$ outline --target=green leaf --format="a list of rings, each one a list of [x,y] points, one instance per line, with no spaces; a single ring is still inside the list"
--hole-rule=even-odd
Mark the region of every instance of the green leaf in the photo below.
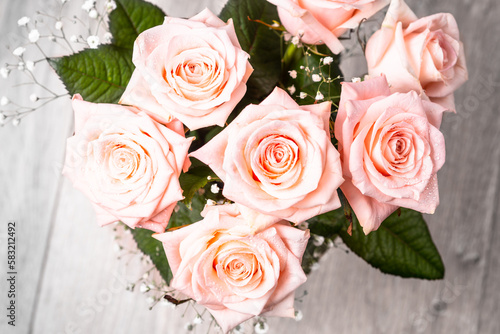
[[[345,228],[347,223],[342,209],[337,210],[322,214],[312,218],[308,219],[308,225],[311,235],[302,259],[302,268],[307,275],[311,272],[313,267],[328,250],[337,236],[341,229]],[[321,238],[323,238],[321,243]]]
[[[187,173],[182,173],[179,179],[180,184],[183,191],[183,195],[185,198],[183,201],[187,206],[189,208],[194,195],[199,189],[204,187],[209,181],[208,177],[217,178],[215,174],[209,167],[205,165],[201,165],[190,169]]]
[[[344,213],[342,209],[338,209],[333,211],[316,216],[308,220],[309,228],[311,233],[317,235],[327,238],[333,239],[343,228],[347,228],[348,224],[345,218]]]
[[[169,284],[173,276],[166,256],[161,242],[158,240],[152,237],[153,231],[145,229],[140,228],[130,229],[130,230],[137,245],[140,251],[144,254],[149,257],[167,284]]]
[[[433,242],[425,221],[420,213],[412,210],[401,208],[385,220],[377,230],[365,235],[356,218],[353,216],[353,226],[352,237],[348,235],[345,229],[340,230],[340,235],[345,244],[354,252],[374,267],[385,273],[406,277],[411,277],[427,279],[443,279],[445,270],[444,265],[437,249]]]
[[[163,23],[166,14],[158,7],[148,2],[141,0],[116,0],[117,7],[109,14],[109,28],[113,38],[113,44],[120,47],[132,49],[134,42],[140,33],[148,29]]]
[[[341,85],[340,84],[342,76],[339,66],[339,57],[331,53],[324,45],[318,46],[295,48],[294,44],[289,44],[287,51],[287,57],[285,60],[288,70],[283,73],[282,85],[287,88],[294,86],[296,91],[291,96],[301,105],[312,104],[316,102],[315,97],[319,91],[325,98],[317,102],[321,102],[329,100],[336,106],[340,98]],[[325,57],[329,57],[333,58],[333,62],[329,64],[323,63]],[[298,74],[296,78],[292,78],[288,71],[294,71]],[[321,81],[317,82],[313,81],[313,75],[319,75]],[[300,98],[300,93],[306,93],[308,97]]]
[[[276,7],[265,0],[229,0],[218,17],[225,21],[232,19],[238,39],[243,50],[249,53],[250,57],[250,62],[253,66],[254,70],[247,84],[248,91],[247,94],[255,98],[261,98],[267,96],[274,88],[280,79],[281,71],[281,54],[280,45],[281,41],[279,33],[263,24],[253,21],[258,20],[270,24],[279,20]]]
[[[111,45],[102,45],[97,49],[86,49],[76,54],[71,55],[58,58],[52,58],[47,61],[52,66],[63,82],[70,95],[81,94],[85,101],[100,103],[117,103],[124,91],[131,77],[134,67],[131,60],[131,50],[124,49]]]
[[[206,203],[206,198],[198,193],[195,193],[192,199],[190,208],[182,202],[178,202],[177,206],[172,215],[169,222],[168,228],[179,227],[192,224],[199,221],[203,219],[200,214],[204,207]]]

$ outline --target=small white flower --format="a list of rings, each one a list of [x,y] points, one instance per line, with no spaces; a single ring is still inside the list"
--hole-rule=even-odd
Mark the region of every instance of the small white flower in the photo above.
[[[19,47],[17,48],[13,51],[13,55],[16,56],[20,56],[27,50],[23,47]]]
[[[88,12],[92,9],[94,8],[95,4],[95,0],[86,0],[82,6],[81,8],[86,11]]]
[[[353,83],[360,83],[361,82],[361,78],[357,77],[353,77],[352,80]]]
[[[13,126],[17,127],[20,123],[21,119],[20,121],[20,118],[15,118],[12,122]]]
[[[94,35],[92,35],[87,38],[87,42],[90,48],[95,49],[97,49],[99,45],[99,37]]]
[[[308,95],[308,94],[304,92],[300,92],[299,96],[301,100],[302,99],[305,99]]]
[[[151,305],[155,303],[155,301],[156,301],[154,297],[150,296],[146,299],[146,302]]]
[[[17,21],[19,27],[20,26],[25,26],[30,22],[30,18],[25,16],[21,18]]]
[[[215,194],[219,193],[220,189],[217,184],[212,184],[211,188],[211,192]]]
[[[321,246],[324,243],[325,239],[323,236],[318,235],[314,235],[313,240],[313,244],[317,247]]]
[[[320,92],[318,90],[316,97],[315,95],[315,100],[322,100],[324,99],[324,95]]]
[[[109,12],[113,11],[117,7],[116,2],[112,0],[108,0],[106,3],[106,11]]]
[[[297,77],[297,72],[296,70],[292,70],[288,72],[290,76],[292,79],[296,79]]]
[[[305,68],[302,64],[300,67],[300,69],[304,69]]]
[[[294,85],[291,86],[287,88],[290,94],[293,95],[296,91],[296,89]]]
[[[331,64],[333,62],[333,58],[329,56],[328,56],[324,58],[323,61],[324,64],[327,65]]]
[[[0,68],[0,74],[4,79],[8,78],[10,71],[10,70],[4,67]]]
[[[122,246],[117,242],[114,242],[113,245],[113,250],[118,253],[119,252],[122,250]]]
[[[57,21],[55,24],[55,29],[60,30],[61,30],[63,26],[63,22],[61,21]]]
[[[112,34],[110,32],[106,32],[103,36],[103,41],[106,43],[110,43],[112,40]]]
[[[299,36],[295,36],[291,39],[291,43],[297,46],[298,46],[300,42],[300,38]]]
[[[207,199],[207,203],[206,204],[207,206],[211,206],[216,205],[216,202],[210,199]]]
[[[260,334],[266,334],[269,330],[269,326],[267,323],[263,322],[258,322],[254,327],[254,329],[255,333]]]
[[[25,63],[23,62],[19,62],[18,65],[18,70],[20,71],[24,71],[25,69]]]
[[[47,37],[49,38],[48,39],[53,42],[56,41],[56,37],[52,35]]]
[[[30,31],[28,35],[28,38],[31,43],[35,43],[39,40],[40,36],[40,34],[38,30],[36,29],[34,29]]]
[[[295,312],[295,320],[297,321],[301,321],[303,319],[303,315],[302,311],[298,310],[296,311]]]
[[[140,289],[139,289],[141,293],[145,293],[149,291],[150,291],[150,290],[149,286],[145,283],[143,283],[140,285]]]
[[[194,319],[193,320],[193,324],[196,325],[200,324],[204,321],[203,320],[200,315],[196,315]]]
[[[98,17],[98,13],[94,8],[92,9],[88,12],[89,17],[92,19],[96,19]]]
[[[78,37],[76,35],[72,35],[70,38],[70,42],[75,43],[78,41]]]
[[[313,74],[312,77],[313,82],[320,82],[322,79],[320,75],[318,74]]]
[[[38,97],[35,93],[31,94],[29,97],[30,101],[34,102],[38,101],[39,98]]]
[[[0,99],[0,104],[1,106],[5,106],[10,103],[10,101],[6,96],[2,96]]]
[[[33,71],[35,67],[35,63],[32,61],[26,61],[26,67],[29,71]]]
[[[68,1],[70,0],[61,0],[62,5],[63,4],[67,2]]]

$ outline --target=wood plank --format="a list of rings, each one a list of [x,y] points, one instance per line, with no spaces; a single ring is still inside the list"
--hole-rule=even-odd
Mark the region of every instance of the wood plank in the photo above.
[[[7,283],[6,279],[7,265],[7,224],[9,220],[16,221],[16,329],[18,333],[27,333],[34,308],[45,256],[46,243],[50,237],[51,223],[61,179],[60,170],[60,163],[63,157],[65,140],[69,134],[72,118],[71,111],[61,113],[61,110],[68,109],[68,102],[59,101],[52,103],[52,108],[39,111],[23,119],[19,126],[15,127],[10,124],[0,128],[0,152],[1,156],[0,173],[0,232],[1,245],[0,252],[2,276],[0,280],[0,291],[2,291],[2,306],[7,304]],[[15,2],[1,1],[0,6],[0,28],[2,32],[1,43],[14,47],[22,43],[21,34],[16,22],[22,16],[30,13],[25,13],[26,8],[18,6]],[[41,92],[30,86],[12,87],[13,84],[26,82],[26,78],[15,80],[14,70],[8,81],[0,77],[0,96],[7,96],[11,101],[24,104],[29,103],[28,96],[34,92]],[[4,47],[0,53],[0,67],[6,63],[16,61]],[[0,332],[6,333],[13,328],[6,323],[8,319],[3,311],[0,320]],[[37,74],[41,77],[49,77],[49,69],[37,67]],[[28,7],[38,5],[38,1],[30,0],[23,3]],[[26,54],[29,60],[32,55],[29,49]]]
[[[341,247],[333,249],[317,271],[313,273],[304,287],[309,293],[297,307],[305,314],[301,323],[288,319],[269,319],[272,333],[497,333],[500,329],[495,317],[500,298],[497,292],[500,273],[498,258],[500,247],[497,227],[499,198],[500,122],[497,113],[500,97],[494,93],[500,85],[499,65],[491,56],[499,54],[500,30],[497,21],[500,9],[493,0],[479,2],[443,0],[439,2],[411,0],[407,2],[421,16],[442,11],[453,13],[458,20],[467,53],[470,81],[457,92],[458,115],[447,114],[442,127],[447,143],[447,163],[439,174],[441,203],[435,215],[428,217],[430,229],[447,268],[446,280],[433,282],[387,276],[370,267],[354,254],[346,254]],[[145,296],[123,290],[124,283],[136,280],[144,272],[132,263],[123,269],[113,250],[113,231],[109,228],[98,228],[88,201],[65,180],[57,210],[35,322],[34,333],[135,333],[140,332],[163,333],[179,333],[193,314],[180,318],[185,308],[179,307],[174,311],[159,305],[149,312]],[[43,114],[36,114],[27,119],[20,129],[0,131],[0,145],[11,139],[17,144],[2,148],[2,154],[6,149],[9,163],[0,167],[3,192],[0,196],[2,222],[7,220],[9,209],[14,217],[26,222],[19,236],[31,240],[24,254],[23,268],[39,271],[44,248],[35,241],[46,238],[50,215],[57,186],[47,171],[51,162],[62,162],[63,133],[54,133],[58,122],[67,127],[68,120],[58,120],[62,106]],[[207,5],[217,14],[224,1],[191,1],[181,4],[168,1],[158,1],[170,15],[188,17]],[[22,286],[24,315],[30,314],[37,277],[26,278]],[[24,159],[15,152],[33,152]],[[9,15],[12,28],[18,15]],[[34,223],[36,218],[46,223],[38,225]],[[45,147],[56,147],[46,153]],[[8,9],[18,14],[20,9]],[[0,2],[3,10],[7,2]]]

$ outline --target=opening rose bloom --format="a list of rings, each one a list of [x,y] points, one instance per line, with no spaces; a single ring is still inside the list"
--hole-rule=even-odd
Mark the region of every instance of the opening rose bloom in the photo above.
[[[399,207],[404,207],[425,213],[433,213],[439,202],[438,186],[436,173],[445,162],[445,148],[444,137],[437,127],[445,110],[440,105],[421,99],[416,92],[391,94],[385,77],[381,76],[364,82],[356,83],[343,83],[339,108],[335,126],[335,135],[339,143],[339,151],[341,155],[345,181],[341,188],[354,211],[366,234],[378,228],[382,222],[386,218]]]
[[[257,231],[239,211],[237,205],[208,206],[204,213],[204,219],[198,222],[174,231],[153,235],[162,242],[173,276],[170,286],[186,295],[207,308],[214,317],[225,333],[244,321],[258,315],[289,317],[294,317],[294,295],[297,288],[307,280],[301,266],[302,256],[305,250],[310,232],[297,229],[284,222],[271,225],[263,225]]]
[[[339,154],[330,141],[329,123],[331,103],[327,102],[312,105],[300,106],[282,89],[276,88],[267,98],[258,105],[248,105],[235,120],[213,139],[191,155],[208,165],[224,182],[223,195],[230,200],[267,214],[298,223],[322,213],[330,211],[341,206],[336,190],[343,181]]]
[[[466,65],[463,45],[460,41],[457,23],[451,14],[440,13],[419,19],[402,0],[393,0],[380,30],[371,37],[367,44],[365,53],[368,65],[369,72],[371,76],[385,75],[391,86],[391,92],[408,92],[412,90],[419,92],[425,92],[432,102],[438,103],[450,111],[455,111],[453,92],[467,80],[468,76]]]
[[[370,17],[379,11],[389,3],[389,0],[267,0],[278,7],[278,12],[281,22],[287,31],[295,36],[301,36],[301,41],[307,44],[326,44],[329,49],[335,54],[339,54],[344,48],[338,38],[340,36],[350,29],[356,28],[363,19]]]
[[[71,180],[76,188],[82,191],[92,202],[96,210],[98,223],[103,226],[120,220],[132,228],[139,227],[150,229],[157,232],[164,232],[177,201],[183,199],[182,192],[178,178],[186,162],[188,150],[193,138],[186,138],[175,131],[158,123],[136,108],[110,104],[95,104],[84,101],[79,94],[73,97],[73,107],[75,114],[75,135],[67,140],[66,158],[63,174]]]
[[[248,61],[249,55],[242,50],[236,36],[232,20],[226,24],[207,9],[188,20],[166,16],[164,24],[145,31],[139,35],[134,44],[133,61],[136,67],[120,103],[137,106],[147,111],[150,116],[162,123],[170,121],[174,116],[192,130],[217,124],[223,126],[228,116],[246,92],[246,82],[253,70]]]

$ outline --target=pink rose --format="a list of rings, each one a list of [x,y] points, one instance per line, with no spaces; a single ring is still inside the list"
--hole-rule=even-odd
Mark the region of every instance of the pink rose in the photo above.
[[[262,227],[256,230],[239,211],[239,206],[228,205],[208,207],[203,220],[175,231],[154,235],[155,239],[161,240],[174,277],[169,285],[207,308],[214,317],[225,333],[244,321],[258,315],[294,317],[294,294],[296,289],[307,280],[301,266],[302,256],[305,250],[310,232],[297,229],[284,222]]]
[[[338,113],[335,125],[335,137],[338,139],[345,181],[341,188],[354,211],[366,234],[378,228],[382,222],[386,218],[399,207],[404,207],[425,213],[433,213],[439,202],[438,186],[436,173],[442,166],[445,160],[445,146],[443,134],[437,129],[444,109],[440,105],[421,99],[416,92],[391,94],[385,77],[381,76],[364,82],[356,83],[343,83]]]
[[[468,77],[463,46],[459,38],[459,31],[455,20],[451,14],[437,14],[418,19],[408,6],[401,0],[392,0],[389,10],[380,30],[373,35],[368,42],[365,52],[370,76],[385,75],[391,87],[391,92],[408,92],[412,90],[425,93],[431,101],[439,104],[451,111],[455,111],[453,92],[466,81]]]
[[[208,143],[190,155],[210,166],[224,183],[223,194],[226,198],[263,213],[298,223],[317,215],[340,207],[337,189],[343,181],[339,154],[330,141],[329,123],[331,102],[312,105],[300,106],[283,90],[276,88],[261,104],[247,106],[234,121]]]
[[[178,18],[166,17],[163,25],[154,27],[140,34],[134,44],[133,61],[136,67],[120,103],[137,106],[147,111],[149,115],[159,122],[167,122],[176,117],[192,130],[217,124],[223,126],[228,116],[246,92],[246,82],[253,70],[248,61],[249,55],[241,49],[231,20],[226,24],[207,9],[188,20]]]
[[[333,53],[337,54],[345,49],[337,38],[350,29],[356,28],[363,19],[368,18],[375,14],[389,3],[389,0],[267,0],[278,7],[278,12],[281,22],[288,32],[295,36],[301,36],[301,40],[307,44],[325,44]]]
[[[96,104],[83,101],[80,95],[74,95],[73,106],[75,113],[75,135],[67,140],[66,159],[63,173],[71,180],[76,188],[82,191],[92,202],[96,210],[98,223],[103,226],[120,220],[132,228],[137,227],[147,228],[157,232],[163,232],[177,201],[183,198],[178,178],[187,159],[187,152],[193,138],[187,139],[175,131],[175,122],[168,125],[173,125],[174,131],[158,123],[136,108],[110,104]]]

